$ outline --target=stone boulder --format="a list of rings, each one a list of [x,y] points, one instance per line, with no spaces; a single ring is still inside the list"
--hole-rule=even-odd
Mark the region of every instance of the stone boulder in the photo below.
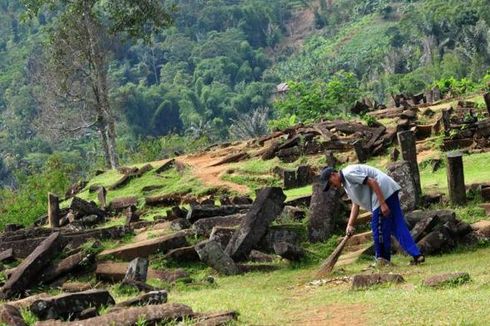
[[[253,248],[266,233],[271,222],[283,211],[285,196],[281,188],[275,187],[268,187],[261,190],[257,195],[256,199],[228,244],[225,251],[228,255],[234,259],[246,259],[248,255]]]
[[[396,284],[405,282],[404,278],[398,274],[387,274],[377,273],[375,274],[362,274],[354,276],[352,282],[352,289],[363,289],[368,288],[372,286],[387,283],[394,283]]]
[[[195,249],[199,256],[202,262],[213,268],[219,272],[225,275],[235,275],[239,273],[239,269],[233,260],[226,254],[218,243],[214,241],[210,240],[206,240],[196,245]]]
[[[456,272],[452,273],[448,273],[435,275],[425,279],[422,284],[429,287],[439,287],[455,285],[460,285],[469,282],[471,279],[469,273],[465,272]]]
[[[274,244],[274,249],[275,253],[283,258],[284,258],[291,261],[298,261],[302,259],[305,255],[305,254],[304,250],[300,247],[286,242],[278,242]]]
[[[310,216],[308,222],[308,238],[311,243],[326,241],[332,234],[335,225],[336,219],[340,218],[339,214],[340,208],[340,196],[338,191],[333,188],[326,192],[324,192],[320,184],[316,182],[313,186],[313,193],[310,204]]]
[[[398,161],[400,162],[391,163],[387,168],[388,172],[387,173],[391,178],[401,186],[401,189],[399,193],[400,203],[403,211],[408,212],[412,211],[416,208],[417,200],[416,195],[417,191],[417,187],[413,176],[411,172],[410,165],[407,161]]]

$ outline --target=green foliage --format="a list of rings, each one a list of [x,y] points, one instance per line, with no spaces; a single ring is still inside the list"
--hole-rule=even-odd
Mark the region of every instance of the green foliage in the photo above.
[[[20,308],[21,315],[26,325],[31,326],[35,325],[39,320],[36,315],[27,308],[22,308],[21,310]]]
[[[461,96],[473,92],[477,89],[478,85],[469,79],[467,78],[463,78],[459,80],[453,77],[443,78],[434,82],[433,86],[434,86],[440,89],[442,94],[450,93],[455,96]],[[481,81],[484,82],[484,80]]]
[[[272,130],[284,130],[290,127],[292,127],[299,123],[297,116],[294,114],[291,115],[287,114],[279,118],[270,120],[268,124],[269,128]]]

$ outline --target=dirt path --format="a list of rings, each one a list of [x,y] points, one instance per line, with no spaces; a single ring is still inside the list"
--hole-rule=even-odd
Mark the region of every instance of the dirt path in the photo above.
[[[241,194],[248,194],[251,190],[246,186],[223,180],[219,177],[229,169],[230,164],[223,164],[216,166],[212,166],[227,156],[238,152],[244,150],[246,146],[245,142],[238,143],[239,144],[219,149],[193,154],[176,157],[175,159],[190,167],[192,174],[203,182],[206,186],[234,191]],[[163,160],[161,161],[151,162],[159,166],[169,160]]]

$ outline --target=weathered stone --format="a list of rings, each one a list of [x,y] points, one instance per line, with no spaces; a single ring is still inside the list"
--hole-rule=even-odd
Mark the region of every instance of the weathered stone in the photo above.
[[[184,247],[170,250],[167,254],[164,255],[164,259],[179,262],[195,262],[200,260],[198,255],[194,247],[195,246],[187,246],[189,247]]]
[[[146,282],[148,272],[149,262],[147,258],[143,258],[139,257],[134,259],[129,263],[128,269],[124,278],[123,282],[127,281],[131,281]]]
[[[1,252],[0,255],[0,262],[11,262],[15,260],[15,258],[13,254],[13,250],[14,249],[10,248],[6,250]]]
[[[44,283],[48,283],[53,281],[60,277],[65,275],[71,272],[90,266],[94,261],[94,255],[86,253],[82,251],[67,257],[56,264],[50,266],[43,271],[41,276],[40,281]]]
[[[245,212],[252,207],[249,205],[233,205],[229,206],[193,206],[189,211],[186,218],[192,223],[194,223],[200,219],[203,219],[212,217],[223,216],[227,216]]]
[[[421,251],[426,255],[434,254],[448,251],[454,247],[455,243],[448,228],[444,226],[431,232],[421,239],[417,244]]]
[[[456,217],[455,212],[451,210],[428,210],[424,211],[420,210],[415,210],[404,215],[410,227],[414,227],[416,223],[417,223],[423,219],[436,216],[441,223],[444,223],[448,221],[455,221]]]
[[[447,167],[446,171],[447,175],[448,190],[450,202],[454,205],[462,205],[466,203],[466,193],[464,177],[464,172],[462,154],[461,152],[452,152],[447,154]]]
[[[61,288],[63,292],[73,293],[86,291],[92,289],[92,285],[90,283],[76,282],[64,282]]]
[[[135,205],[130,205],[132,206],[127,207],[125,211],[126,221],[125,220],[125,225],[128,226],[132,224],[140,221],[140,215],[137,211],[137,209]]]
[[[440,287],[454,285],[461,285],[470,281],[471,279],[469,273],[465,272],[456,272],[452,273],[447,273],[435,275],[425,279],[423,282],[423,285],[431,287]]]
[[[90,307],[79,313],[78,320],[83,320],[93,318],[98,316],[98,312],[96,307]]]
[[[289,206],[302,207],[309,207],[311,202],[312,197],[311,195],[309,196],[305,196],[299,197],[289,200],[285,202],[285,205]]]
[[[276,254],[282,257],[291,261],[298,261],[302,259],[304,257],[305,253],[303,249],[297,246],[290,243],[284,242],[278,242],[274,243],[274,250]]]
[[[234,227],[240,225],[246,214],[233,214],[235,215],[213,217],[205,218],[199,220],[194,223],[191,228],[197,235],[204,236],[209,236],[211,232],[214,227]]]
[[[396,162],[398,160],[400,153],[398,149],[397,148],[393,148],[391,152],[390,153],[390,158],[391,162]]]
[[[55,195],[51,193],[48,193],[48,218],[49,226],[52,228],[59,227],[60,212],[59,203],[59,198]]]
[[[128,269],[128,263],[103,262],[97,264],[97,268],[95,274],[97,279],[102,281],[113,282],[121,282],[124,278]],[[168,270],[155,270],[149,267],[147,275],[147,279],[160,279],[170,283],[174,282],[181,278],[186,278],[190,275],[182,269]]]
[[[11,223],[6,225],[5,224],[4,232],[8,233],[9,232],[13,232],[24,229],[24,226],[20,224]]]
[[[80,321],[73,322],[51,321],[41,322],[37,323],[37,326],[91,326],[95,325],[100,326],[111,326],[115,325],[120,326],[131,326],[135,325],[141,320],[145,320],[147,324],[151,325],[168,323],[168,322],[181,320],[187,317],[192,317],[193,313],[192,309],[186,305],[173,303],[167,303],[160,305],[151,305],[139,307],[132,307],[115,311],[101,316]]]
[[[159,174],[162,173],[163,173],[175,167],[175,159],[170,159],[157,168],[156,167],[155,173]]]
[[[222,248],[224,250],[228,244],[231,238],[235,232],[237,228],[235,227],[226,227],[216,226],[212,228],[211,233],[208,240],[212,240],[217,242]]]
[[[437,215],[432,215],[426,217],[421,220],[415,225],[411,231],[412,239],[416,242],[418,241],[434,227],[439,221],[437,217]]]
[[[238,268],[233,260],[226,254],[218,243],[214,241],[210,240],[206,240],[196,245],[195,248],[202,262],[213,268],[219,272],[225,275],[234,275],[239,273]]]
[[[352,289],[361,289],[368,288],[372,286],[387,283],[394,283],[396,284],[405,282],[404,278],[398,274],[362,274],[353,276],[352,285]]]
[[[234,311],[227,311],[229,312],[211,313],[198,313],[194,314],[195,326],[220,326],[229,325],[233,323],[237,319],[238,313]]]
[[[109,208],[114,211],[119,212],[131,206],[136,206],[138,202],[138,198],[135,196],[131,196],[127,197],[121,197],[113,199],[109,204]]]
[[[305,218],[306,214],[305,211],[299,208],[292,206],[285,206],[281,215],[281,218],[296,221],[300,221]]]
[[[188,246],[184,233],[182,231],[174,234],[130,244],[119,247],[114,249],[106,250],[100,253],[99,256],[111,255],[124,260],[131,260],[138,257],[147,257],[158,252],[165,253],[172,249]]]
[[[480,234],[486,237],[490,237],[490,221],[486,220],[482,220],[471,225],[472,228]]]
[[[254,202],[253,201],[249,196],[242,195],[240,196],[235,196],[231,198],[231,201],[233,205],[250,205]]]
[[[484,187],[486,188],[482,188],[481,192],[481,196],[484,201],[490,201],[490,187]]]
[[[270,227],[265,236],[261,240],[255,247],[266,252],[274,253],[274,243],[285,242],[297,245],[301,241],[300,232],[298,228],[302,228],[302,226],[294,225],[275,225]]]
[[[0,308],[0,323],[4,325],[13,326],[27,326],[21,314],[20,310],[16,307],[9,304],[3,304]]]
[[[248,258],[250,261],[254,262],[265,263],[269,262],[273,262],[276,257],[277,256],[270,255],[257,250],[252,250],[249,255]]]
[[[291,163],[297,160],[302,154],[302,152],[298,145],[294,147],[281,149],[276,152],[276,155],[282,162],[287,163]]]
[[[51,235],[38,246],[15,270],[4,285],[0,290],[0,298],[5,299],[10,298],[15,295],[21,294],[30,287],[38,276],[40,271],[58,254],[61,246],[60,236],[59,231]]]
[[[331,235],[335,226],[335,222],[339,217],[341,213],[340,210],[340,199],[339,192],[332,187],[329,191],[324,192],[320,184],[316,182],[313,186],[313,193],[310,205],[310,215],[308,221],[308,238],[310,242],[319,242],[327,240]]]
[[[179,231],[181,230],[188,229],[191,227],[191,223],[185,218],[180,218],[173,220],[171,223],[170,228],[175,231]]]
[[[173,220],[182,218],[186,218],[186,217],[188,213],[187,209],[179,207],[180,206],[175,206],[166,212],[167,218],[169,220]]]
[[[255,201],[249,211],[232,237],[225,250],[228,255],[234,259],[246,259],[247,255],[266,233],[270,223],[283,211],[285,196],[281,188],[273,187],[265,188],[258,193]]]
[[[415,209],[417,202],[416,191],[416,184],[411,171],[409,162],[404,161],[401,161],[390,164],[387,168],[387,174],[396,182],[401,186],[401,190],[399,192],[400,203],[403,211],[405,212],[409,212]]]
[[[148,305],[156,305],[163,304],[167,302],[168,294],[166,290],[162,290],[158,291],[152,291],[126,301],[121,302],[115,305],[116,308],[123,307],[139,306]]]
[[[49,298],[37,300],[31,304],[30,309],[40,320],[55,319],[61,319],[65,320],[77,318],[80,313],[86,309],[92,307],[101,308],[99,307],[115,304],[115,301],[107,290],[91,290],[77,293],[65,294]]]
[[[297,182],[296,175],[296,171],[284,170],[283,173],[283,188],[286,189],[291,189],[296,188],[298,187]]]
[[[182,195],[180,194],[164,194],[166,195],[151,196],[145,197],[145,206],[176,206],[180,205],[180,204],[182,200]]]
[[[75,213],[78,217],[86,216],[87,215],[96,215],[102,217],[106,216],[106,212],[100,209],[94,204],[92,203],[75,196],[72,200],[70,207],[70,210]]]

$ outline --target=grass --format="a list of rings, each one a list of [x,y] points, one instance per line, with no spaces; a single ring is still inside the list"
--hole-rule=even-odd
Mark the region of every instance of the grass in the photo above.
[[[402,274],[407,282],[401,285],[377,287],[362,291],[351,291],[348,284],[328,285],[318,287],[308,286],[309,282],[315,279],[314,274],[318,266],[316,264],[297,269],[286,268],[270,273],[251,273],[244,275],[229,277],[218,277],[215,288],[202,288],[198,291],[174,290],[170,296],[170,301],[188,304],[196,311],[238,310],[240,324],[282,325],[303,324],[316,320],[327,324],[330,319],[344,313],[344,318],[354,324],[377,325],[389,325],[470,324],[481,325],[490,323],[490,317],[486,312],[487,299],[490,294],[490,248],[482,248],[472,251],[468,250],[442,256],[430,257],[425,265],[413,267],[406,266],[409,258],[397,255],[393,258],[396,266],[384,271]],[[434,290],[421,285],[423,279],[435,274],[455,271],[469,271],[472,281],[462,286]],[[366,260],[345,267],[345,271],[338,275],[350,275],[360,272],[367,264]],[[337,310],[338,306],[344,306],[345,310]]]

